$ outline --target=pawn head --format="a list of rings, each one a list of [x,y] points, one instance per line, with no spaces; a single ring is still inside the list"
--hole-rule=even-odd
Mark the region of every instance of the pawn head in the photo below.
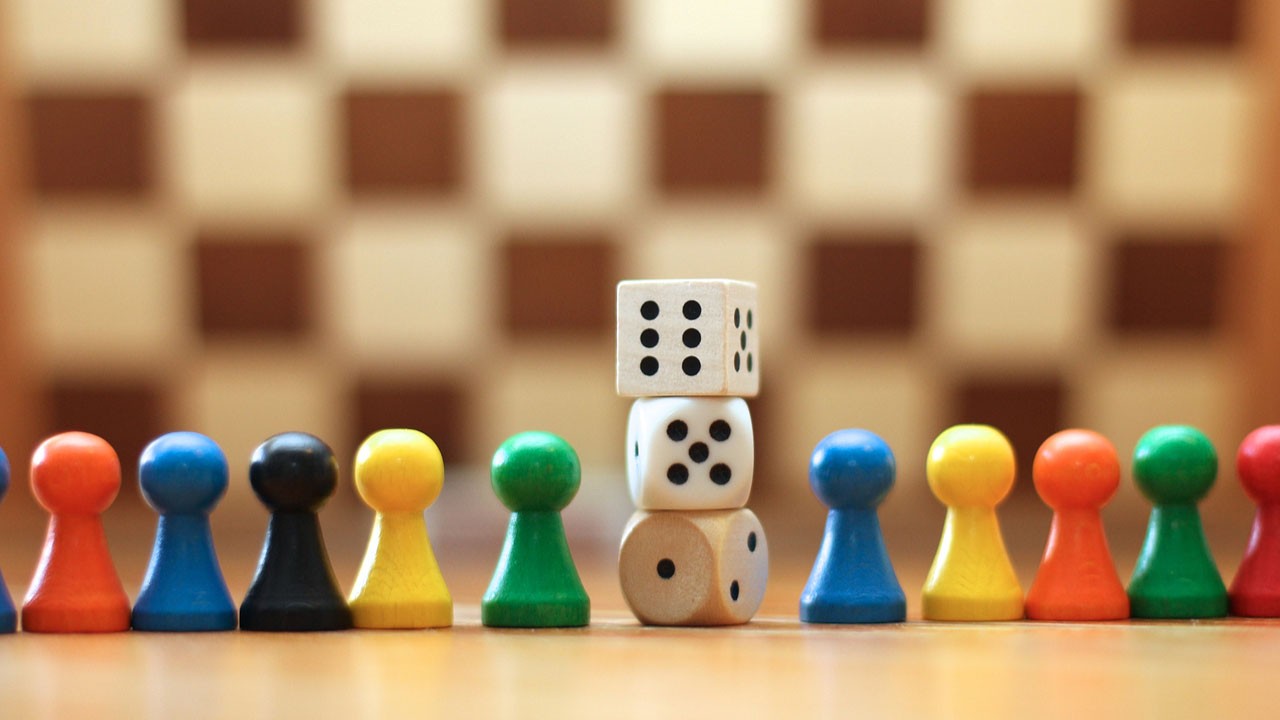
[[[817,497],[830,508],[839,509],[849,508],[872,509],[881,504],[894,484],[896,464],[892,451],[885,441],[870,431],[858,429],[843,429],[831,433],[818,443],[811,458],[809,473],[810,486]]]
[[[249,471],[250,483],[255,493],[269,510],[288,512],[312,512],[318,510],[336,489],[338,472],[336,459],[332,450],[320,439],[309,434],[298,432],[289,432],[273,436],[257,447],[252,456]]]
[[[1217,470],[1217,457],[1213,445],[1203,433],[1193,427],[1168,425],[1152,428],[1139,441],[1134,451],[1133,474],[1138,487],[1147,498],[1157,504],[1194,503],[1206,496],[1215,481]]]
[[[0,499],[2,499],[7,492],[10,482],[10,465],[3,449],[0,449]]]
[[[98,436],[82,432],[66,432],[48,438],[37,447],[31,460],[31,485],[35,498],[48,511],[55,514],[99,514],[108,508],[118,493],[121,480],[120,464],[116,452],[107,442]]]
[[[1004,435],[994,428],[986,425],[958,425],[947,429],[937,437],[930,448],[926,468],[928,484],[937,498],[949,507],[993,507],[1005,498],[1012,488],[1015,475],[1015,460],[1012,446]]]
[[[1245,491],[1253,501],[1260,504],[1280,502],[1280,425],[1271,425],[1258,428],[1249,434],[1241,443],[1237,456],[1237,473]]]
[[[577,454],[569,444],[555,434],[534,431],[520,433],[509,438],[495,452],[491,467],[491,482],[496,495],[507,508],[513,511],[559,511],[568,505],[579,489],[581,472]]]
[[[387,429],[371,434],[361,445],[355,458],[354,477],[356,489],[363,500],[376,512],[385,513],[409,512],[420,513],[437,499],[441,491],[444,471],[442,456],[435,442],[425,434],[413,429]]]
[[[228,465],[225,455],[215,442],[202,434],[191,432],[173,432],[164,435],[151,442],[143,451],[139,465],[139,483],[144,498],[158,513],[209,514],[225,493],[228,485]]]
[[[1035,457],[1032,471],[1035,488],[1044,502],[1054,509],[1097,509],[1110,500],[1118,488],[1120,480],[1120,462],[1114,446],[1104,437],[1096,432],[1080,429],[1071,429],[1058,432],[1047,439],[1040,447]]]

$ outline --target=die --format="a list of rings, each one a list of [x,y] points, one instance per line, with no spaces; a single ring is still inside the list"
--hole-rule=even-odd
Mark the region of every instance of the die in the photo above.
[[[757,517],[748,509],[721,511],[687,512],[636,512],[624,531],[619,562],[621,588],[627,604],[642,623],[653,625],[708,626],[742,624],[750,621],[762,602],[768,577],[768,546],[765,534]]]
[[[657,397],[637,399],[632,406],[628,424],[627,447],[627,475],[631,497],[637,508],[651,510],[710,510],[739,508],[745,505],[751,490],[754,460],[754,435],[748,406],[742,398]]]
[[[756,285],[739,281],[707,279],[703,280],[653,280],[620,282],[617,289],[617,393],[624,396],[683,396],[696,395],[753,397],[758,393],[760,368]]]

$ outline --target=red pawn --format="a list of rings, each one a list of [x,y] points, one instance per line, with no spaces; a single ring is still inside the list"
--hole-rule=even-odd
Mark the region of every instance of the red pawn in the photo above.
[[[1124,619],[1129,617],[1129,598],[1115,568],[1101,521],[1100,509],[1116,492],[1120,479],[1120,463],[1115,449],[1106,438],[1089,430],[1065,430],[1048,438],[1038,450],[1033,467],[1033,478],[1038,494],[1055,511],[1044,556],[1025,603],[1026,616],[1031,619],[1075,621]]]
[[[41,557],[22,609],[23,631],[55,633],[124,631],[130,628],[130,605],[112,561],[99,515],[110,506],[120,487],[120,465],[115,451],[103,439],[87,433],[69,432],[50,437],[37,448],[32,458],[31,483],[35,498],[51,515]]]
[[[1259,427],[1248,435],[1240,445],[1236,460],[1237,472],[1245,492],[1258,506],[1245,554],[1229,590],[1230,610],[1233,615],[1256,617],[1280,617],[1280,425]]]

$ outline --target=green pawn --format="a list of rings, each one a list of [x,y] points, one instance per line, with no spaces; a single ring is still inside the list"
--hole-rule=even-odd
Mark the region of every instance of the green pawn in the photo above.
[[[1138,487],[1153,504],[1145,540],[1128,589],[1132,616],[1136,618],[1205,618],[1226,616],[1228,609],[1228,595],[1205,538],[1197,505],[1211,489],[1217,473],[1217,455],[1209,439],[1199,431],[1189,426],[1159,426],[1146,433],[1135,448],[1133,472]]]
[[[503,548],[493,578],[482,600],[481,617],[483,625],[494,627],[579,627],[589,624],[590,601],[576,569],[568,544],[560,512],[576,496],[580,483],[580,467],[578,457],[570,445],[556,435],[544,432],[525,432],[510,437],[499,447],[492,460],[491,479],[495,494],[512,513]]]

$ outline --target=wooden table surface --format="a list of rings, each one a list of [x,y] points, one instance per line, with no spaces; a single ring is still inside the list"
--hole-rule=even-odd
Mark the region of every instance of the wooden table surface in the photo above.
[[[480,628],[477,606],[493,568],[502,533],[485,531],[481,541],[437,539],[437,555],[457,604],[457,625],[449,630],[348,632],[312,634],[123,634],[95,636],[0,635],[0,718],[189,718],[582,717],[903,717],[1161,717],[1278,717],[1275,676],[1280,666],[1280,621],[1243,621],[1083,624],[1008,623],[943,624],[915,621],[893,626],[808,626],[796,622],[796,603],[813,559],[812,550],[777,534],[769,587],[760,616],[745,627],[713,629],[643,628],[627,613],[616,579],[616,533],[592,545],[570,540],[594,606],[589,629],[521,631]],[[0,563],[14,598],[20,601],[38,553],[42,514],[7,507]],[[112,546],[125,587],[135,593],[146,565],[155,520],[147,510],[108,515]],[[240,526],[220,518],[215,526],[223,565],[234,597],[241,597],[252,575],[264,518],[251,517]],[[369,529],[366,515],[327,515],[325,529],[337,577],[349,588]],[[919,591],[931,556],[927,551],[899,553],[898,568],[913,617],[919,618]],[[1035,570],[1036,542],[1016,542],[1015,562],[1027,584]],[[936,543],[937,528],[928,528],[920,542]],[[1120,573],[1127,578],[1133,558],[1121,557]],[[1230,579],[1235,559],[1228,559],[1221,570]]]
[[[475,572],[453,570],[450,579],[459,602],[455,628],[423,631],[358,631],[310,634],[143,634],[48,636],[21,633],[0,638],[0,718],[188,718],[583,717],[1008,717],[1277,717],[1275,674],[1280,665],[1280,622],[1240,621],[1083,624],[1000,623],[963,625],[915,622],[888,626],[809,626],[796,622],[794,605],[806,573],[799,563],[778,563],[761,616],[745,627],[713,629],[643,628],[625,611],[607,555],[579,560],[595,605],[591,627],[577,630],[496,630],[480,627],[476,603],[487,579],[487,562],[468,562]],[[925,568],[912,566],[899,573],[913,595]],[[250,569],[235,566],[228,574],[238,594]],[[334,559],[341,575],[353,560]]]
[[[916,622],[893,626],[817,627],[768,616],[736,629],[643,629],[622,612],[600,612],[587,630],[501,631],[480,628],[475,607],[463,607],[456,628],[442,631],[299,634],[126,634],[95,636],[12,636],[0,642],[0,714],[7,718],[491,717],[964,717],[1276,717],[1275,674],[1280,654],[1280,624],[1251,622],[949,625]]]

